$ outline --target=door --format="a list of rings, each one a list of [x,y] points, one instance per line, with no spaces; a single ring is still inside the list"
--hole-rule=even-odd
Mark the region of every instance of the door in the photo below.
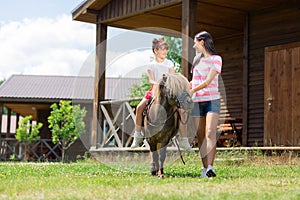
[[[269,47],[265,48],[265,71],[264,106],[264,146],[300,146],[300,42],[294,43],[284,45]]]

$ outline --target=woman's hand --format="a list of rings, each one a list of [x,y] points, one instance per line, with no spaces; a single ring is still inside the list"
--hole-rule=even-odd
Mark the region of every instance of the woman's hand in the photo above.
[[[196,88],[194,88],[190,90],[190,95],[192,98],[193,94],[197,91],[193,90]]]

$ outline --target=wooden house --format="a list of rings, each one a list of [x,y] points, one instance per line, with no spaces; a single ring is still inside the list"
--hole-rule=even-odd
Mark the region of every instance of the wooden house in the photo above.
[[[48,117],[51,111],[50,106],[54,103],[59,103],[60,100],[71,100],[73,105],[79,105],[87,110],[87,114],[85,120],[87,134],[83,134],[80,139],[68,149],[67,154],[68,158],[73,160],[78,155],[82,156],[90,147],[90,136],[93,112],[92,106],[93,102],[94,91],[93,87],[94,83],[94,77],[80,76],[54,76],[32,75],[13,75],[0,86],[0,125],[1,129],[0,140],[0,159],[7,160],[11,155],[19,157],[20,153],[20,147],[18,142],[15,138],[16,129],[18,126],[18,121],[23,117],[31,115],[33,121],[43,123],[43,127],[40,131],[40,136],[41,140],[34,144],[30,150],[33,155],[33,160],[40,160],[43,156],[46,159],[59,160],[61,155],[58,146],[52,143],[51,132],[48,126]],[[116,99],[126,99],[129,92],[129,88],[134,84],[140,84],[140,78],[127,78],[111,77],[106,79],[106,89],[105,97],[107,100]],[[3,111],[4,107],[8,110],[4,115]]]
[[[212,34],[216,48],[223,59],[222,77],[226,92],[226,105],[227,117],[241,118],[243,125],[242,142],[243,146],[300,146],[300,140],[300,19],[300,2],[296,0],[242,0],[236,1],[223,0],[86,0],[72,11],[73,20],[96,24],[96,32],[97,60],[95,76],[100,81],[95,83],[94,110],[99,110],[99,102],[104,99],[105,91],[98,90],[105,85],[105,62],[107,31],[108,26],[178,37],[182,39],[182,62],[183,74],[188,77],[191,64],[194,54],[192,47],[194,35],[201,30],[206,30]],[[93,124],[92,131],[92,146],[96,146],[96,138],[100,128]],[[103,114],[99,112],[92,117],[100,121]]]

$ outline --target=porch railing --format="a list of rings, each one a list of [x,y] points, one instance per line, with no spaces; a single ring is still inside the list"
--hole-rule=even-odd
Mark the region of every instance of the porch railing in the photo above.
[[[127,147],[131,144],[132,138],[134,131],[135,117],[134,108],[130,104],[131,102],[140,100],[142,99],[132,99],[128,100],[102,101],[100,103],[100,110],[103,114],[104,118],[103,133],[102,137],[97,137],[98,139],[97,143],[99,148],[111,147],[115,147],[120,148]]]
[[[135,130],[135,108],[130,105],[131,102],[141,100],[140,98],[138,99],[123,100],[103,101],[100,102],[100,110],[103,114],[105,121],[103,133],[102,137],[98,134],[97,140],[97,144],[96,148],[99,149],[111,149],[109,150],[116,149],[125,149],[129,148],[133,139],[133,135]],[[137,150],[149,149],[149,146],[147,142],[143,142],[145,143]],[[173,140],[170,145],[171,146],[176,147]]]
[[[52,161],[57,160],[57,161],[61,160],[61,151],[58,147],[58,144],[53,144],[51,139],[40,139],[39,141],[33,142],[29,144],[20,143],[19,141],[14,138],[0,138],[0,160],[20,160],[24,159],[24,156],[27,155],[28,160],[37,161],[41,161],[50,160]]]

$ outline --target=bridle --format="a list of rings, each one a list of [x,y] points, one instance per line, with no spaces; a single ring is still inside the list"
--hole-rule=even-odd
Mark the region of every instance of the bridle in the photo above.
[[[148,125],[152,126],[153,127],[159,127],[163,125],[172,118],[175,114],[176,112],[177,114],[178,115],[180,120],[181,120],[181,119],[178,109],[179,109],[177,105],[176,104],[176,108],[167,118],[167,119],[161,122],[155,123],[151,122],[151,117],[150,119],[149,113],[151,105],[155,102],[155,101],[154,97],[152,100],[151,98],[151,102],[147,105],[145,112],[146,111],[145,117],[147,118]]]
[[[170,91],[165,85],[167,77],[165,76],[163,76],[163,78],[159,85],[161,91],[165,91],[163,93],[164,98],[169,99],[173,99],[176,105],[176,109],[167,117],[167,119],[161,122],[155,123],[151,122],[150,116],[149,115],[149,111],[151,106],[155,101],[155,97],[151,99],[147,106],[146,105],[145,115],[147,119],[148,124],[153,127],[159,127],[163,125],[168,121],[177,113],[177,115],[180,121],[183,125],[186,125],[188,123],[189,117],[189,112],[185,110],[188,109],[190,109],[183,105],[187,105],[192,103],[190,102],[186,102],[189,100],[186,100],[189,95],[187,92],[184,92],[178,96],[170,94]],[[179,108],[183,110],[182,114],[186,114],[187,112],[187,118],[184,122],[179,112]]]

